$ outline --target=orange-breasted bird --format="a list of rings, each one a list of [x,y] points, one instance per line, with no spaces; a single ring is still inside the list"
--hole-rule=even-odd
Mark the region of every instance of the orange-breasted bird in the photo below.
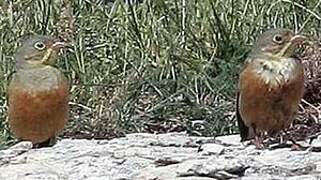
[[[10,129],[16,137],[21,140],[27,140],[33,142],[33,147],[37,148],[51,146],[55,143],[55,139],[58,133],[63,129],[68,118],[69,84],[65,77],[59,70],[52,66],[56,61],[59,50],[63,47],[64,43],[56,39],[49,36],[32,35],[25,38],[15,54],[16,72],[13,76],[8,89],[8,97],[9,107],[8,112]]]
[[[258,39],[246,60],[244,67],[241,72],[239,78],[237,98],[237,120],[242,141],[255,138],[254,142],[257,148],[262,148],[262,136],[266,131],[269,135],[273,135],[287,128],[293,121],[297,112],[299,104],[304,92],[304,69],[300,60],[294,57],[294,52],[297,48],[297,45],[301,43],[306,39],[304,36],[296,34],[287,29],[270,29],[262,34]]]

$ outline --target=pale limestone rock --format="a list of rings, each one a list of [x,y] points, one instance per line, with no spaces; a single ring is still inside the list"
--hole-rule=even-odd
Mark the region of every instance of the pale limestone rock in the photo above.
[[[222,144],[230,146],[241,146],[242,144],[240,142],[240,136],[238,135],[230,135],[228,136],[221,136],[214,138],[219,142],[221,143],[219,144]]]
[[[206,143],[206,144],[201,145],[200,151],[201,150],[202,150],[201,153],[203,155],[219,155],[223,153],[225,149],[225,147],[223,145]]]
[[[310,149],[303,151],[292,151],[288,148],[269,150],[256,150],[253,145],[247,146],[239,142],[239,136],[235,135],[212,138],[208,137],[190,137],[183,133],[174,133],[155,135],[156,134],[137,133],[135,134],[130,134],[125,137],[108,140],[80,140],[64,139],[60,141],[54,146],[50,148],[31,149],[31,142],[22,142],[8,149],[0,151],[0,180],[89,180],[150,180],[154,179],[161,180],[195,180],[228,179],[257,180],[255,179],[273,180],[283,179],[290,180],[321,179],[321,152],[314,152]],[[314,140],[313,145],[318,145],[321,141],[321,137]]]

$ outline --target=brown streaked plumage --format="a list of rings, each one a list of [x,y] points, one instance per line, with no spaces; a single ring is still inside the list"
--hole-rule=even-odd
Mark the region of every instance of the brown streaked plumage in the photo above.
[[[46,36],[33,35],[25,39],[17,50],[15,58],[17,72],[14,75],[8,87],[9,108],[8,112],[10,129],[18,139],[32,141],[34,147],[44,147],[54,145],[56,135],[63,129],[68,118],[69,85],[63,74],[57,69],[52,66],[56,61],[58,52],[63,44],[52,37]]]
[[[270,134],[274,134],[288,127],[292,122],[297,112],[298,106],[303,95],[304,87],[304,71],[303,66],[299,60],[293,57],[294,52],[296,45],[304,41],[304,36],[296,35],[291,31],[286,29],[271,29],[262,34],[258,39],[245,63],[244,67],[239,78],[237,104],[237,119],[241,137],[241,142],[255,137],[257,147],[261,146],[260,135],[264,132]]]

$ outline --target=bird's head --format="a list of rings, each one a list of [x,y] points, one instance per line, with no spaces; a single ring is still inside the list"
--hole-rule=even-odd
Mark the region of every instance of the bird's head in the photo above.
[[[254,46],[253,51],[252,49],[251,55],[255,57],[261,57],[263,56],[264,59],[274,60],[278,61],[283,59],[288,58],[294,55],[294,52],[297,46],[298,45],[305,41],[306,38],[304,36],[296,34],[290,30],[286,29],[270,29],[262,34],[258,39]]]
[[[31,68],[35,68],[44,67],[49,65],[53,65],[56,61],[59,50],[64,46],[64,43],[50,36],[33,35],[26,37],[23,41],[22,39],[21,45],[18,49],[15,56],[15,59],[17,67],[18,68],[26,69]]]

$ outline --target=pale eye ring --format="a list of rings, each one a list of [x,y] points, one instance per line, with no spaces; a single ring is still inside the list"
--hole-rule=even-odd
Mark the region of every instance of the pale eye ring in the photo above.
[[[273,41],[276,43],[282,43],[283,41],[283,39],[281,35],[276,35],[273,37]]]
[[[42,42],[36,42],[34,45],[34,46],[36,49],[41,50],[45,49],[46,45]]]

